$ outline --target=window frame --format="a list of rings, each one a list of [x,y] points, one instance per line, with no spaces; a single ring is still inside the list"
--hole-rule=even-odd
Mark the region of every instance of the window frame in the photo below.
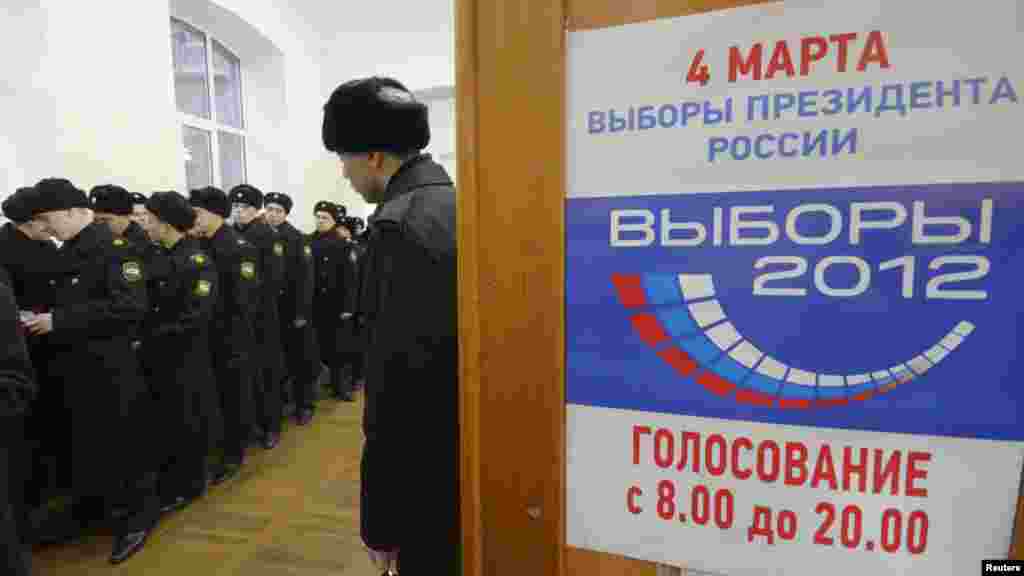
[[[231,133],[242,138],[242,183],[248,182],[248,168],[247,164],[249,140],[248,129],[249,125],[246,92],[246,71],[238,54],[230,45],[212,35],[206,28],[179,16],[171,15],[169,22],[172,32],[175,22],[185,25],[204,36],[207,94],[210,115],[209,119],[178,110],[176,95],[174,97],[174,107],[180,126],[205,131],[210,135],[211,168],[212,186],[223,189],[219,136],[218,131]],[[216,87],[214,73],[214,45],[215,41],[225,51],[238,60],[239,66],[238,86],[241,123],[244,128],[240,129],[220,122],[217,116]],[[177,90],[174,67],[172,58],[171,74],[172,78],[172,90]],[[184,147],[183,129],[179,129],[180,143]],[[181,170],[186,174],[185,162],[181,163]],[[183,181],[187,185],[187,176]]]

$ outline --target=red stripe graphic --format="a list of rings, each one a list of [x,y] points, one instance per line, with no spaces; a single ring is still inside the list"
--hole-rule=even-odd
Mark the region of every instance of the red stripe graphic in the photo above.
[[[736,385],[711,372],[706,371],[700,374],[695,380],[713,393],[720,396],[725,396],[735,389]]]
[[[672,366],[681,376],[689,376],[698,368],[698,364],[687,354],[681,349],[675,346],[671,346],[658,353],[658,356]]]
[[[624,307],[628,309],[642,307],[647,304],[645,294],[642,287],[640,276],[634,275],[628,275],[612,274],[612,281],[618,293],[620,301]]]
[[[751,390],[742,389],[736,392],[736,401],[740,403],[765,407],[772,407],[775,401],[775,397],[759,392]]]
[[[866,391],[849,398],[807,399],[787,399],[743,388],[705,368],[694,380],[717,396],[727,396],[735,391],[734,401],[755,406],[805,410],[814,407],[830,407],[845,406],[855,401],[860,402],[866,401],[877,395],[884,394],[898,386],[916,379],[917,375],[903,372],[892,381],[874,390]],[[612,273],[612,280],[620,302],[627,309],[643,308],[648,304],[640,275]],[[633,328],[644,343],[653,348],[672,340],[655,315],[648,313],[639,313],[629,317]],[[658,357],[667,363],[681,376],[689,377],[702,368],[694,358],[677,346],[671,345],[657,353]]]
[[[634,328],[644,342],[653,347],[669,339],[668,335],[664,331],[656,317],[650,314],[636,314],[631,319]]]

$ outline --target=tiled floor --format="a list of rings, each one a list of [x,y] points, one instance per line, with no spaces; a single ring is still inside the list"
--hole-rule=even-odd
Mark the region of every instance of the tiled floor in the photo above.
[[[312,426],[301,428],[289,424],[278,447],[268,452],[253,445],[249,461],[239,476],[210,491],[206,497],[182,511],[165,516],[143,550],[121,566],[113,567],[107,561],[111,545],[110,535],[97,535],[74,544],[36,549],[33,574],[41,576],[87,576],[92,575],[165,576],[377,576],[358,539],[358,496],[361,396],[356,396],[360,401],[350,404],[321,399]]]

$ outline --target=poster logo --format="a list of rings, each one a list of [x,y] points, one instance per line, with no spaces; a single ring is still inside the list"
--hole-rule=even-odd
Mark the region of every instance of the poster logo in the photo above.
[[[743,337],[729,320],[716,295],[713,274],[645,275],[612,275],[612,281],[621,304],[631,314],[630,319],[634,330],[643,342],[656,349],[659,357],[673,367],[680,376],[691,377],[710,392],[719,396],[728,396],[742,403],[785,409],[802,409],[843,405],[853,401],[863,401],[923,376],[957,348],[976,328],[971,322],[961,321],[943,337],[906,362],[864,373],[822,374],[792,366],[762,351],[757,345]]]

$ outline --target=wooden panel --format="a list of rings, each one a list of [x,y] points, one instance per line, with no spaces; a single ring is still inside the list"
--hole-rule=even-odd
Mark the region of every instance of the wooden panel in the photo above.
[[[615,0],[568,0],[568,23],[571,30],[592,29],[680,16],[684,15],[749,5],[777,2],[781,10],[783,3],[779,0],[634,0],[629,1]]]
[[[564,504],[563,268],[562,255],[564,54],[561,3],[548,0],[458,0],[457,5],[457,129],[461,371],[464,437],[465,574],[475,576],[550,575],[563,574]]]
[[[479,255],[477,184],[477,142],[476,27],[476,6],[474,2],[461,0],[456,5],[455,22],[457,50],[456,67],[456,104],[457,212],[460,392],[462,558],[464,575],[482,575],[482,508],[480,490],[481,453],[480,448],[480,320],[478,268],[477,260]]]

